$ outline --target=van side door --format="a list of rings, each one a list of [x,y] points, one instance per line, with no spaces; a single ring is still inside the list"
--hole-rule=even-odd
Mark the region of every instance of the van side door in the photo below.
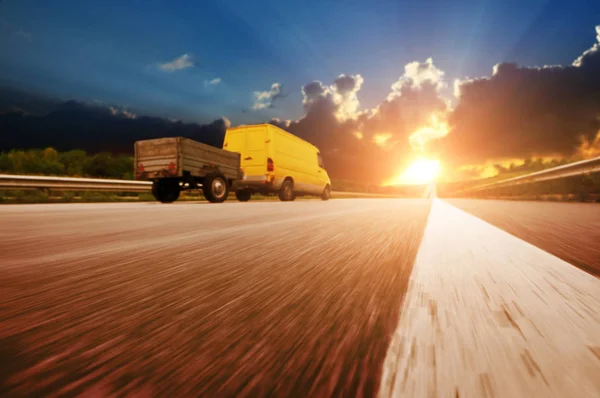
[[[241,154],[242,163],[244,168],[245,176],[264,177],[267,172],[267,135],[267,130],[263,127],[258,127],[244,130],[245,140],[245,145],[244,150]]]

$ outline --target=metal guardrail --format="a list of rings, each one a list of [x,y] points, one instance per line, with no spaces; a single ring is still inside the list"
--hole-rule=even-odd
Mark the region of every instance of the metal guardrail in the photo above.
[[[33,176],[0,174],[0,189],[44,189],[60,191],[96,191],[119,192],[149,192],[153,183],[146,181],[137,181],[106,179],[79,178],[67,177]],[[359,196],[368,197],[380,197],[384,196],[394,197],[399,195],[394,195],[363,193],[336,191],[332,191],[332,196],[343,197]]]
[[[461,192],[474,191],[478,191],[491,188],[497,188],[528,183],[539,182],[548,180],[575,176],[580,175],[584,175],[589,173],[600,172],[600,157],[596,157],[596,158],[575,162],[528,174],[494,182],[465,189]]]
[[[148,192],[151,188],[152,183],[144,181],[136,181],[105,179],[77,178],[63,177],[35,176],[11,175],[0,174],[0,188],[5,189],[45,189],[61,191],[101,191],[124,192]]]

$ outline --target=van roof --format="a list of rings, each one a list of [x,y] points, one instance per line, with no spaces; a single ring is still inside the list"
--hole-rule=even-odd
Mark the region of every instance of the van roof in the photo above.
[[[300,140],[306,143],[312,147],[318,152],[320,153],[320,151],[316,146],[309,142],[275,125],[268,123],[262,123],[260,124],[254,124],[242,125],[234,127],[231,127],[226,129],[227,131],[231,130],[244,129],[251,127],[272,127],[277,129],[286,134],[291,136],[296,139]]]
[[[266,127],[270,125],[271,124],[265,123],[261,123],[263,124],[252,124],[240,125],[235,127],[231,127],[227,128],[227,130],[244,129],[244,128],[255,127],[261,127],[259,126]]]

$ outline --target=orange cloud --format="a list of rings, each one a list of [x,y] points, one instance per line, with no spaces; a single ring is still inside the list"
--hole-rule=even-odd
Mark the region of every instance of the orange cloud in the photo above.
[[[378,146],[382,148],[388,147],[388,143],[391,138],[392,138],[392,134],[390,133],[384,133],[380,134],[375,134],[373,137],[373,142]]]

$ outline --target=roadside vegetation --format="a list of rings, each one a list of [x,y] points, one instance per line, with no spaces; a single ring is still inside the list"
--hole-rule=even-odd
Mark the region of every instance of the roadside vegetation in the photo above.
[[[82,150],[73,150],[59,153],[52,148],[45,149],[15,150],[0,153],[0,173],[12,174],[35,175],[80,177],[121,179],[133,179],[133,157],[124,155],[115,155],[108,153],[89,154]]]
[[[45,149],[15,150],[0,153],[0,173],[6,174],[55,176],[119,179],[133,180],[133,157],[126,155],[116,155],[108,153],[89,154],[82,150],[73,150],[65,152],[59,152],[52,148]],[[156,201],[150,193],[112,192],[87,192],[36,190],[0,190],[0,203],[50,203],[87,202],[125,202]],[[374,186],[347,181],[332,181],[333,191],[378,194],[391,194]],[[181,193],[180,201],[195,201],[206,200],[200,192],[191,191]],[[251,200],[275,200],[277,196],[268,196],[254,195]],[[360,197],[360,195],[345,195],[342,197]],[[229,199],[236,200],[232,194]],[[310,197],[300,199],[312,199]]]
[[[437,190],[439,196],[458,196],[497,199],[571,201],[600,201],[600,173],[541,182],[460,194],[454,192],[473,187],[569,163],[565,160],[545,160],[527,160],[522,165],[512,164],[506,168],[497,164],[498,175],[490,178],[438,185]],[[52,148],[45,149],[15,150],[0,153],[0,173],[9,174],[102,178],[133,180],[133,157],[128,155],[118,155],[106,153],[89,154],[82,150],[59,152]],[[0,203],[33,203],[92,202],[126,202],[155,201],[150,193],[78,192],[67,192],[36,190],[0,190]],[[332,191],[363,194],[367,197],[377,196],[422,197],[425,189],[423,186],[381,186],[353,181],[332,180]],[[203,195],[199,192],[183,192],[179,200],[204,200]],[[277,198],[255,195],[252,200],[268,200]],[[337,197],[362,197],[359,195],[343,194]]]
[[[531,200],[577,202],[600,202],[600,172],[590,174],[530,183],[494,188],[490,188],[479,191],[470,191],[455,193],[447,187],[442,192],[438,189],[439,196],[460,197],[491,199],[514,200]]]

